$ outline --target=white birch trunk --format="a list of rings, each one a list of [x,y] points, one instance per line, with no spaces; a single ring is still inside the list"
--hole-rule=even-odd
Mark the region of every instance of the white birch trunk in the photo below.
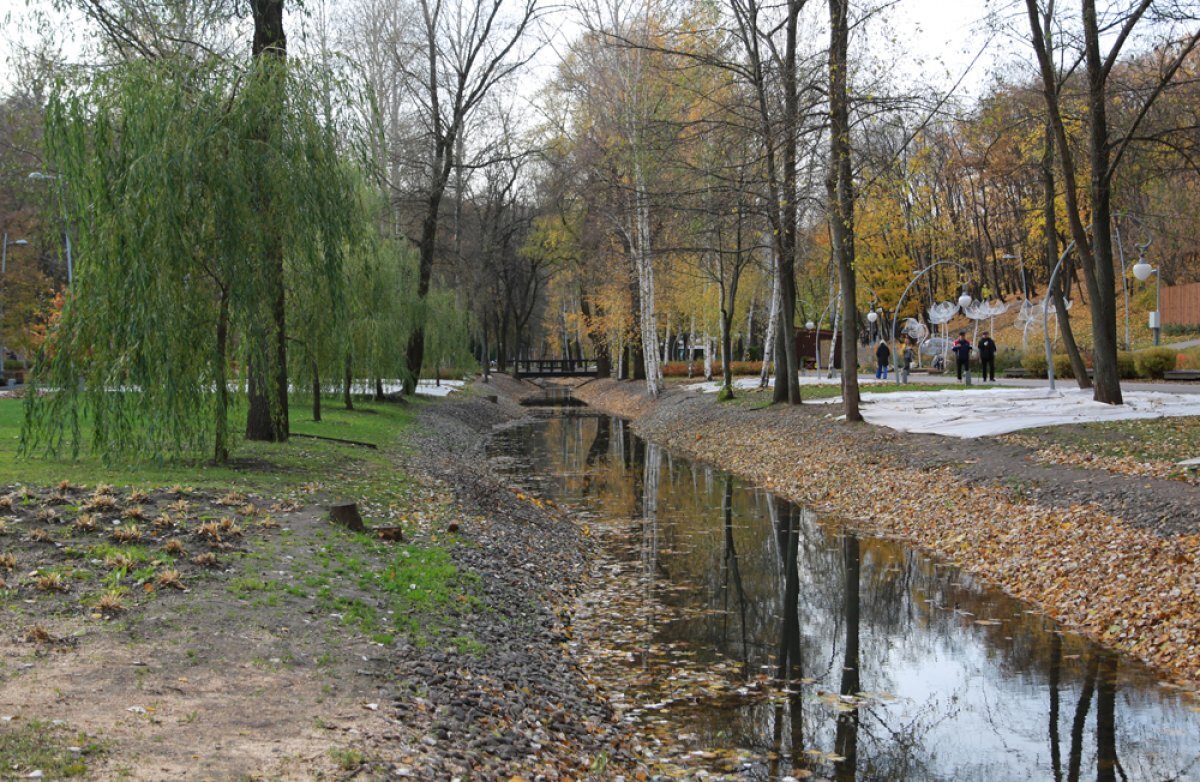
[[[772,249],[771,254],[771,277],[772,283],[769,312],[763,350],[763,361],[760,376],[760,388],[767,388],[769,384],[770,368],[774,354],[774,345],[776,325],[778,318],[778,312],[781,305],[781,294],[778,281],[778,275],[775,271],[777,260]]]
[[[838,285],[838,294],[834,305],[832,323],[833,325],[829,356],[827,364],[827,378],[832,378],[834,369],[836,348],[838,333],[838,327],[840,323],[840,304],[842,296],[841,284]],[[820,349],[819,340],[818,339],[817,352],[819,355]],[[847,367],[843,366],[843,373],[847,372]],[[853,367],[852,371],[857,371],[857,367]]]
[[[707,382],[713,380],[713,357],[712,340],[707,331],[704,334],[705,355],[704,362],[704,377]]]

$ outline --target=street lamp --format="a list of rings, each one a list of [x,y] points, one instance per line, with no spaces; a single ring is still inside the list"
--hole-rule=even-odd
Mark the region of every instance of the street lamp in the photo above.
[[[957,300],[958,305],[960,309],[964,310],[971,305],[973,298],[968,294],[965,289]]]
[[[3,247],[0,251],[0,273],[6,272],[7,250],[8,246],[28,246],[28,241],[24,239],[9,240],[7,232],[3,234]]]
[[[61,177],[43,172],[36,171],[28,173],[28,178],[37,181],[54,181],[58,182],[57,190],[63,222],[63,231],[66,250],[68,285],[73,282],[73,270],[72,249],[69,226]]]
[[[1151,266],[1145,259],[1144,254],[1139,256],[1139,260],[1132,268],[1135,277],[1140,281],[1145,282],[1153,274],[1156,279],[1156,300],[1155,311],[1149,314],[1149,327],[1154,331],[1154,346],[1160,345],[1161,327],[1160,307],[1161,283],[1161,277],[1160,270]]]

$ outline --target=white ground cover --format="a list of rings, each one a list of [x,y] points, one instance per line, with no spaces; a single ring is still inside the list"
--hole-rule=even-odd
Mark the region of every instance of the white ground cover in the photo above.
[[[840,376],[836,375],[832,378],[827,378],[823,370],[818,374],[811,373],[801,375],[799,379],[801,385],[840,385]],[[717,393],[722,385],[720,380],[687,384],[683,386],[685,390],[702,393]],[[760,381],[756,375],[752,377],[742,377],[734,379],[734,389],[750,389],[759,387]],[[774,378],[770,377],[768,383],[769,387],[774,387]]]
[[[1200,415],[1200,395],[1165,392],[1127,391],[1123,393],[1125,404],[1117,406],[1092,401],[1092,392],[1072,388],[1053,391],[1043,388],[990,388],[975,390],[948,390],[925,392],[863,393],[861,410],[864,419],[870,423],[906,432],[929,433],[962,438],[996,435],[1034,427],[1120,420]],[[840,397],[820,402],[841,403]]]

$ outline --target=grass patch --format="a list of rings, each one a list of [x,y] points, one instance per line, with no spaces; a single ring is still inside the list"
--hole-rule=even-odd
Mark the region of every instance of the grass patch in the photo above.
[[[230,462],[219,466],[201,458],[172,462],[130,459],[107,464],[88,452],[86,442],[80,459],[40,457],[20,460],[17,455],[23,412],[23,399],[0,399],[0,484],[21,483],[50,486],[65,480],[78,484],[106,483],[122,486],[168,486],[176,484],[198,487],[267,492],[298,488],[318,476],[335,476],[350,468],[370,472],[373,468],[387,474],[393,469],[383,449],[396,445],[402,432],[413,422],[419,401],[404,405],[356,401],[355,411],[330,405],[324,410],[322,423],[311,422],[308,403],[298,400],[289,407],[292,432],[320,435],[373,443],[381,447],[379,451],[321,440],[294,438],[283,444],[235,441]],[[230,421],[233,432],[242,429],[241,421]]]
[[[1176,462],[1200,456],[1200,417],[1173,417],[1169,418],[1116,421],[1030,429],[1007,437],[1011,440],[1039,448],[1057,446],[1067,451],[1099,457],[1128,458],[1151,462]]]
[[[0,727],[0,778],[7,779],[25,778],[35,771],[41,771],[45,779],[84,777],[89,773],[88,760],[103,752],[103,746],[84,734],[73,734],[61,725],[36,720],[22,723],[5,723],[13,727]]]
[[[355,548],[347,551],[335,541],[314,554],[314,560],[322,569],[321,573],[308,575],[304,581],[314,589],[318,607],[324,612],[339,614],[343,624],[354,627],[378,643],[391,644],[398,633],[409,636],[419,643],[426,640],[425,634],[440,627],[456,612],[473,608],[479,601],[469,593],[478,577],[459,572],[446,548],[436,545],[399,545],[381,542],[364,534],[343,538]],[[350,594],[338,589],[349,584],[357,589],[357,594]],[[371,597],[369,603],[358,595]]]

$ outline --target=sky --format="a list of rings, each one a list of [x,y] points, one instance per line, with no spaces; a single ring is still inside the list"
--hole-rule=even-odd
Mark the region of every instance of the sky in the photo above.
[[[875,25],[867,37],[879,40],[879,46],[890,46],[899,56],[896,69],[912,78],[941,87],[948,87],[966,70],[989,37],[985,22],[990,2],[986,0],[898,0],[886,13],[886,22]],[[36,41],[37,33],[27,29],[31,12],[49,8],[49,0],[0,0],[0,93],[9,93],[13,76],[9,61],[14,45],[29,45]],[[979,92],[989,81],[989,68],[1001,50],[1012,47],[1012,42],[994,41],[988,54],[977,63],[960,88],[967,92]],[[549,61],[544,61],[535,78],[544,79],[552,72]],[[297,24],[293,18],[285,21],[290,30]],[[77,48],[67,48],[68,56],[78,52]]]

